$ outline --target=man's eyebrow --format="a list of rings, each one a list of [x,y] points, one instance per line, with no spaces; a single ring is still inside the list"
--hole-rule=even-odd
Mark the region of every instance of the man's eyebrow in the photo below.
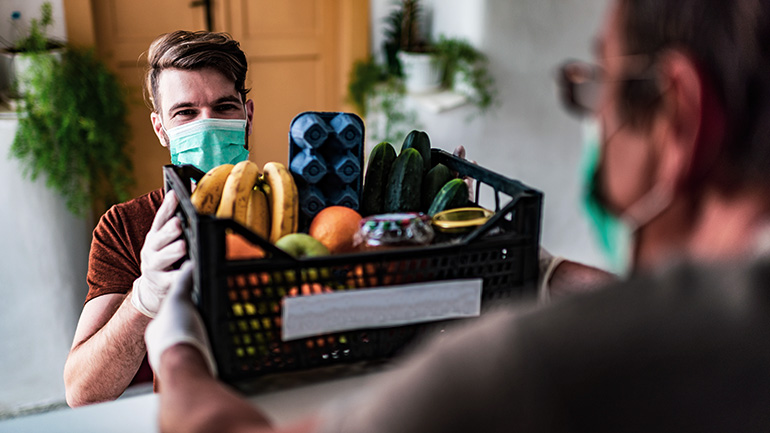
[[[230,95],[216,99],[213,103],[213,105],[217,105],[229,102],[241,105],[241,100],[237,97]],[[195,108],[196,104],[189,102],[180,102],[173,105],[169,108],[169,113],[182,108]]]
[[[214,101],[214,105],[223,103],[230,102],[238,104],[241,104],[242,102],[240,98],[230,95],[228,96],[222,97]]]
[[[195,107],[195,104],[194,104],[190,102],[180,102],[171,106],[168,111],[170,113],[178,109],[183,108],[188,108]]]

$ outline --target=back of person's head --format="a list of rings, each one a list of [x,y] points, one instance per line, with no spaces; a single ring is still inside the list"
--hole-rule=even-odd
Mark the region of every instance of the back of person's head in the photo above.
[[[194,32],[180,30],[159,36],[151,44],[148,53],[148,65],[145,75],[144,95],[154,112],[160,112],[160,96],[158,92],[158,83],[161,72],[166,69],[173,68],[184,70],[198,70],[206,68],[213,68],[233,81],[236,89],[244,102],[249,90],[245,88],[245,84],[247,69],[247,59],[238,42],[226,33],[201,31]]]
[[[670,49],[678,49],[693,60],[706,84],[712,88],[724,115],[726,130],[719,160],[720,172],[711,174],[718,178],[718,186],[728,191],[740,186],[770,186],[770,0],[620,0],[620,28],[623,35],[626,54],[648,54],[652,59]],[[631,123],[644,124],[660,107],[659,86],[642,80],[625,83],[623,96],[626,106],[619,110]]]

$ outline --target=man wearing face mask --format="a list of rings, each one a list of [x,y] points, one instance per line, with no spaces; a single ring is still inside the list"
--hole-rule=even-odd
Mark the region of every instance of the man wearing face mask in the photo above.
[[[115,206],[105,213],[94,231],[87,278],[89,289],[64,372],[67,402],[74,406],[115,399],[134,381],[153,378],[145,361],[146,350],[143,337],[145,328],[156,313],[178,271],[172,267],[186,254],[180,221],[173,215],[178,202],[173,192],[164,195],[161,188],[126,203]],[[224,163],[236,163],[249,158],[248,137],[251,132],[253,101],[247,99],[248,90],[244,86],[247,69],[246,58],[238,43],[223,33],[177,31],[159,37],[150,45],[144,93],[152,106],[151,122],[161,145],[169,149],[172,164],[191,164],[204,171]]]
[[[493,313],[448,334],[402,361],[402,366],[356,394],[286,428],[273,428],[265,415],[216,380],[202,324],[190,300],[191,273],[188,264],[145,336],[151,363],[167,387],[161,389],[159,414],[162,431],[216,431],[367,432],[683,432],[770,432],[770,163],[770,0],[612,0],[596,47],[597,65],[570,63],[563,71],[565,90],[573,108],[597,117],[598,127],[586,156],[587,203],[608,246],[626,245],[629,278],[588,294],[563,298],[545,307]]]

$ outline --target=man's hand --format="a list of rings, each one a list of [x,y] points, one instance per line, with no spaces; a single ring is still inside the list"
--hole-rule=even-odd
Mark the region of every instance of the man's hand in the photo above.
[[[155,217],[140,254],[141,260],[141,275],[134,283],[131,298],[132,305],[148,317],[154,317],[158,310],[162,301],[179,271],[170,268],[185,255],[186,249],[185,241],[181,238],[182,232],[181,221],[173,215],[178,203],[178,199],[174,191],[170,191],[165,195],[164,200]]]
[[[210,348],[205,327],[201,318],[191,299],[193,262],[187,261],[181,266],[177,279],[163,302],[157,315],[147,327],[145,334],[145,340],[150,364],[157,376],[159,376],[161,355],[167,349],[178,344],[189,344],[200,351],[206,362],[212,375],[216,376],[216,366]]]
[[[464,180],[468,187],[469,193],[469,201],[474,201],[474,179],[468,176],[463,176],[463,180]],[[462,159],[466,159],[466,151],[464,146],[460,145],[454,149],[453,154],[455,156]],[[471,163],[476,164],[476,160],[470,160]]]

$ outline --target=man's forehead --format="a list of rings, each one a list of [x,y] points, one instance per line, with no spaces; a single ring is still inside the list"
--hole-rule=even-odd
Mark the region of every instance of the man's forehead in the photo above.
[[[208,105],[225,102],[241,103],[241,99],[234,82],[215,69],[208,68],[196,70],[167,69],[160,73],[158,79],[158,88],[162,106],[164,111],[168,111],[171,107],[183,104],[187,106]]]

